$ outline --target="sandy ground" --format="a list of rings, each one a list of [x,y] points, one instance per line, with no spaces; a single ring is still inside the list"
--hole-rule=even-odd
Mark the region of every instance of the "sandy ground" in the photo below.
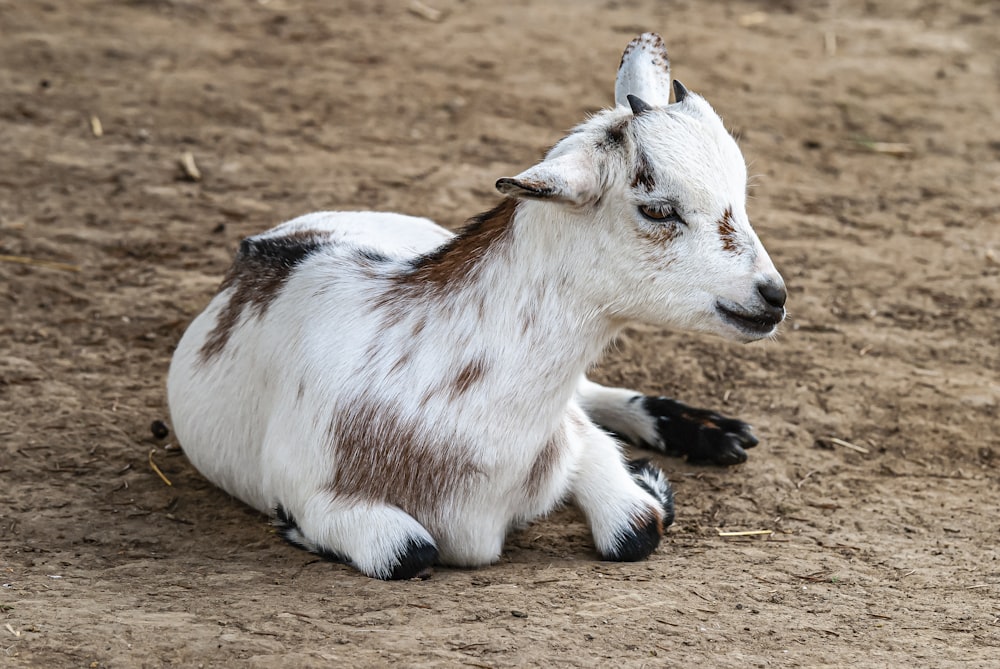
[[[13,667],[750,666],[996,667],[1000,662],[1000,474],[1000,316],[1000,4],[992,1],[920,2],[539,2],[435,1],[440,16],[412,12],[406,2],[132,0],[125,2],[0,1],[0,585],[0,665]],[[239,238],[301,213],[324,208],[380,208],[425,215],[452,226],[498,201],[491,184],[528,166],[587,112],[609,105],[621,48],[644,29],[665,35],[677,76],[712,102],[740,137],[753,174],[751,219],[788,282],[790,320],[779,340],[750,346],[652,329],[630,330],[594,376],[731,413],[753,423],[763,441],[745,465],[722,470],[661,458],[677,489],[678,521],[657,553],[641,564],[599,563],[579,514],[568,508],[510,538],[501,563],[479,570],[438,569],[429,582],[380,583],[286,546],[260,516],[207,484],[177,451],[150,437],[150,421],[167,418],[163,383],[173,345],[216,288]],[[177,164],[189,150],[203,178],[190,182]],[[771,536],[723,537],[717,530],[774,530]],[[148,464],[149,451],[173,485],[166,486]]]

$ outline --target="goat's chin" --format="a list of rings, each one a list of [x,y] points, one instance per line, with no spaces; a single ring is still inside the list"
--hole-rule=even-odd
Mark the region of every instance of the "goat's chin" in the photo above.
[[[719,300],[715,306],[716,322],[721,326],[717,332],[723,336],[743,343],[747,343],[773,337],[777,332],[779,325],[784,319],[784,309],[745,310],[734,303]]]
[[[770,340],[776,338],[778,333],[778,328],[776,325],[769,333],[755,333],[739,332],[738,334],[728,337],[743,344],[748,344],[766,339]]]

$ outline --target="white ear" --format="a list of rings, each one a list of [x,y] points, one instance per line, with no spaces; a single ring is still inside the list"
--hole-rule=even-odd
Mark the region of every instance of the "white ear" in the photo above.
[[[579,205],[595,201],[601,195],[595,169],[591,159],[579,151],[572,151],[554,158],[545,160],[514,177],[499,179],[496,183],[497,190],[506,195],[516,198],[550,199]]]
[[[631,95],[653,107],[669,105],[671,79],[668,55],[663,41],[657,33],[644,33],[630,42],[624,52],[617,76],[615,90],[615,101],[617,106],[630,106],[635,110],[635,105],[630,103],[627,96]]]

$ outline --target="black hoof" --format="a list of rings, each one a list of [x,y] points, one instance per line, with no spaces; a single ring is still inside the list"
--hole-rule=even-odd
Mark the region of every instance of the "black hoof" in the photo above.
[[[399,561],[387,579],[392,580],[406,580],[416,578],[425,579],[430,577],[432,565],[438,560],[438,549],[433,545],[418,539],[410,539],[404,551],[399,557]]]
[[[697,409],[668,398],[647,396],[643,400],[643,408],[656,420],[657,430],[662,442],[662,450],[648,444],[641,445],[654,450],[661,450],[667,455],[686,456],[691,462],[706,462],[724,466],[739,464],[747,460],[747,449],[752,448],[758,444],[758,439],[752,434],[751,426],[741,421],[729,418],[709,410]]]
[[[648,515],[635,518],[627,531],[619,538],[614,551],[608,554],[602,555],[602,559],[609,561],[630,562],[640,561],[648,557],[659,545],[663,532],[663,524],[657,514],[649,513]]]

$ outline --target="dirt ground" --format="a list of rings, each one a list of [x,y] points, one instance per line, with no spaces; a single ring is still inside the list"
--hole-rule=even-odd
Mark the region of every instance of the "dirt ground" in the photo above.
[[[696,3],[649,0],[560,3],[427,0],[441,14],[401,2],[0,0],[0,666],[71,667],[781,666],[1000,667],[1000,419],[1000,4],[991,0]],[[312,209],[375,208],[425,215],[453,227],[499,200],[491,184],[530,165],[586,113],[611,104],[617,59],[629,38],[646,29],[664,34],[677,76],[712,102],[739,136],[753,175],[750,217],[788,284],[790,320],[776,341],[746,346],[680,333],[632,329],[593,376],[724,411],[754,423],[762,442],[745,465],[722,470],[659,457],[677,489],[678,521],[651,560],[635,564],[599,563],[579,513],[569,508],[511,537],[500,563],[477,571],[439,568],[428,582],[378,582],[283,544],[262,517],[210,486],[170,444],[151,437],[150,421],[167,418],[163,386],[171,352],[187,323],[210,299],[240,238]],[[178,163],[190,151],[202,178],[193,182]],[[722,536],[718,531],[773,530],[772,535]],[[172,485],[166,485],[149,465],[149,452]]]

